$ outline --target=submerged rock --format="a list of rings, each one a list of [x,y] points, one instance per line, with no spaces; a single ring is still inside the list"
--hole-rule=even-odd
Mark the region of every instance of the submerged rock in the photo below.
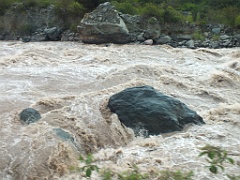
[[[28,109],[24,109],[20,114],[20,119],[28,124],[33,123],[39,120],[40,118],[41,120],[41,116],[40,113],[36,110],[32,108],[26,108]]]
[[[53,130],[56,134],[56,135],[62,139],[62,140],[66,141],[70,141],[74,142],[74,140],[73,136],[72,136],[67,132],[63,130],[60,128],[54,128]]]
[[[203,119],[194,111],[190,109],[183,103],[178,100],[171,97],[167,96],[160,92],[156,91],[153,87],[149,86],[140,86],[126,89],[114,95],[109,99],[108,106],[111,111],[117,114],[120,121],[125,125],[133,129],[137,135],[143,130],[147,130],[149,135],[157,135],[162,133],[166,133],[183,130],[184,125],[191,123],[196,124],[204,124]]]

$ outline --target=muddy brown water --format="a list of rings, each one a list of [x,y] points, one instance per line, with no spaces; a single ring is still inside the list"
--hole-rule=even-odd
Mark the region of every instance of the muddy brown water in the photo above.
[[[163,170],[171,170],[194,171],[194,179],[204,180],[221,179],[228,179],[224,174],[240,174],[240,166],[225,164],[226,172],[215,175],[210,174],[206,167],[207,163],[204,158],[198,158],[200,148],[208,144],[225,148],[236,162],[240,164],[240,48],[224,49],[181,49],[168,46],[122,45],[111,45],[107,47],[103,45],[87,45],[76,42],[38,42],[34,43],[8,42],[0,41],[0,131],[0,179],[7,180],[54,179],[87,179],[79,172],[69,171],[70,166],[79,166],[78,155],[93,152],[96,165],[103,169],[111,169],[117,172],[123,172],[131,169],[132,164],[137,165],[140,171],[145,173],[156,172]],[[150,138],[135,137],[132,130],[122,126],[115,114],[110,113],[106,105],[110,96],[126,88],[140,85],[149,85],[166,94],[182,101],[204,118],[206,125],[200,126],[188,126],[184,131],[175,133],[148,137]],[[28,125],[21,122],[18,115],[22,109],[32,107],[41,112],[42,119],[36,123]],[[60,128],[72,136],[72,140],[64,140],[55,134],[55,129]],[[101,179],[97,173],[93,173],[92,179]]]

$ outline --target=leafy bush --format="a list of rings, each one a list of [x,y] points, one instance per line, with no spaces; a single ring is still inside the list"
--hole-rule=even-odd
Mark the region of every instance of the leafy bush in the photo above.
[[[90,154],[85,158],[81,156],[80,155],[79,160],[85,163],[85,166],[81,167],[80,171],[81,170],[86,172],[85,173],[86,177],[91,177],[92,171],[97,171],[98,173],[99,169],[98,166],[92,164],[93,162],[93,156]]]
[[[164,14],[165,12],[161,6],[156,5],[152,3],[148,3],[141,9],[139,9],[139,13],[143,16],[150,17],[155,17],[161,22],[165,21],[164,20]]]
[[[0,16],[5,14],[6,10],[11,6],[11,1],[7,0],[0,0]]]
[[[218,41],[220,39],[220,35],[216,34],[215,33],[212,37],[213,42],[214,41]]]
[[[114,174],[111,170],[107,169],[108,170],[105,170],[101,173],[102,175],[103,180],[111,180],[114,175]]]
[[[198,5],[193,3],[185,3],[182,8],[182,10],[186,11],[190,11],[192,16],[193,21],[196,21],[197,20],[198,12]]]
[[[123,13],[125,14],[129,14],[133,15],[138,14],[137,9],[135,4],[134,6],[134,1],[128,1],[120,3],[115,1],[111,4],[113,4],[115,6],[118,11]]]
[[[160,180],[192,180],[193,175],[194,175],[192,171],[186,173],[179,171],[172,171],[166,170],[168,171],[163,171],[161,172],[161,176],[157,179]]]
[[[219,147],[212,146],[208,145],[204,146],[206,147],[201,148],[202,151],[199,156],[207,155],[207,162],[211,165],[207,166],[212,173],[217,174],[219,167],[223,172],[224,168],[223,163],[226,162],[230,162],[228,163],[234,164],[234,160],[232,158],[228,157],[228,155],[227,151],[224,150]]]
[[[192,37],[194,40],[198,40],[203,41],[205,38],[203,34],[199,31],[197,31],[193,33]]]
[[[103,170],[100,175],[103,179],[104,180],[111,180],[113,176],[114,177],[118,177],[119,180],[141,180],[148,179],[169,180],[193,180],[194,175],[192,171],[188,172],[178,171],[169,171],[171,170],[160,171],[160,173],[155,172],[150,174],[145,174],[141,173],[138,167],[134,164],[129,167],[133,170],[120,173],[113,172],[111,169]],[[206,160],[210,164],[207,166],[211,173],[217,174],[219,167],[223,172],[224,170],[224,163],[227,162],[231,164],[234,164],[234,160],[228,156],[228,155],[227,151],[223,150],[222,148],[209,145],[204,146],[206,147],[201,148],[202,151],[199,155],[200,157],[205,155],[207,156]],[[98,173],[100,168],[96,165],[93,164],[94,160],[93,161],[93,156],[90,154],[85,158],[81,156],[80,155],[79,160],[85,164],[85,165],[79,168],[77,168],[78,171],[84,171],[86,176],[86,177],[90,178],[92,173],[92,171],[97,171]],[[227,174],[227,177],[231,180],[239,180],[240,176],[230,175]],[[72,167],[71,170],[75,170],[76,168]]]
[[[58,0],[60,1],[56,1],[55,6],[55,10],[58,16],[60,16],[62,18],[69,16],[73,16],[74,17],[79,16],[83,16],[86,11],[85,7],[81,4],[77,2],[76,2],[73,0]]]
[[[164,13],[164,22],[167,23],[177,23],[182,21],[183,19],[183,15],[178,11],[171,6],[167,6],[167,7]]]
[[[235,26],[240,28],[240,15],[236,17],[235,20]]]
[[[84,15],[86,11],[85,7],[81,4],[77,2],[71,2],[73,3],[69,4],[68,9],[67,9],[70,14],[74,16],[82,16]]]
[[[236,25],[235,24],[235,20],[236,18],[240,13],[240,8],[238,8],[233,6],[229,6],[227,7],[222,9],[221,11],[222,17],[223,15],[222,19],[225,25],[226,24],[232,26]]]
[[[40,8],[44,8],[54,3],[54,0],[15,0],[15,1],[13,0],[13,2],[17,2],[22,3],[24,8],[27,9],[34,7]]]
[[[126,172],[125,172],[121,174],[118,174],[118,178],[121,180],[142,180],[147,179],[150,177],[146,174],[142,174],[141,171],[140,173],[138,167],[136,165],[132,165],[131,168],[134,170]]]
[[[23,0],[22,2],[26,8],[37,7],[38,5],[38,1],[36,0]]]

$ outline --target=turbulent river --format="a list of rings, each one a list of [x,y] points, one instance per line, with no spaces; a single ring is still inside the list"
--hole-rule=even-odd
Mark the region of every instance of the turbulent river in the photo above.
[[[186,172],[193,170],[195,180],[218,180],[227,179],[226,174],[240,175],[240,48],[224,49],[181,49],[168,46],[124,45],[87,45],[75,42],[39,42],[33,43],[11,42],[1,42],[0,43],[0,145],[0,180],[51,180],[86,179],[82,173],[69,170],[71,166],[77,167],[79,165],[78,155],[93,152],[94,162],[101,169],[110,169],[116,172],[122,172],[131,170],[135,164],[141,173],[155,173],[165,170],[180,170]],[[131,129],[123,127],[115,114],[111,113],[107,107],[107,103],[110,96],[127,88],[142,85],[149,85],[166,94],[182,101],[202,116],[206,124],[201,126],[193,125],[186,127],[184,131],[145,138],[141,137],[135,137]],[[236,161],[236,165],[224,164],[225,172],[214,175],[209,172],[205,158],[199,156],[200,148],[206,145],[220,146],[228,151],[229,155]],[[20,121],[19,114],[22,110],[29,107],[34,108],[40,112],[42,117],[38,122],[27,125]],[[91,179],[101,179],[100,175],[94,171]],[[58,135],[58,130],[66,132],[65,139]]]

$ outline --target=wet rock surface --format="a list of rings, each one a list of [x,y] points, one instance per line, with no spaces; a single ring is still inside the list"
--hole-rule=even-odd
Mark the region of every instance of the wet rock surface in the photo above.
[[[32,108],[26,108],[28,109],[24,109],[20,114],[20,119],[26,123],[28,124],[33,123],[39,120],[40,118],[41,120],[41,116],[40,113],[36,110]]]
[[[113,112],[117,114],[120,121],[125,125],[133,129],[137,135],[143,130],[147,131],[149,135],[157,135],[162,133],[166,133],[183,130],[184,125],[191,123],[200,125],[204,123],[203,119],[194,111],[190,109],[183,103],[176,99],[169,96],[164,95],[163,93],[159,92],[150,86],[140,86],[126,89],[112,96],[109,100],[108,106],[111,110]]]

